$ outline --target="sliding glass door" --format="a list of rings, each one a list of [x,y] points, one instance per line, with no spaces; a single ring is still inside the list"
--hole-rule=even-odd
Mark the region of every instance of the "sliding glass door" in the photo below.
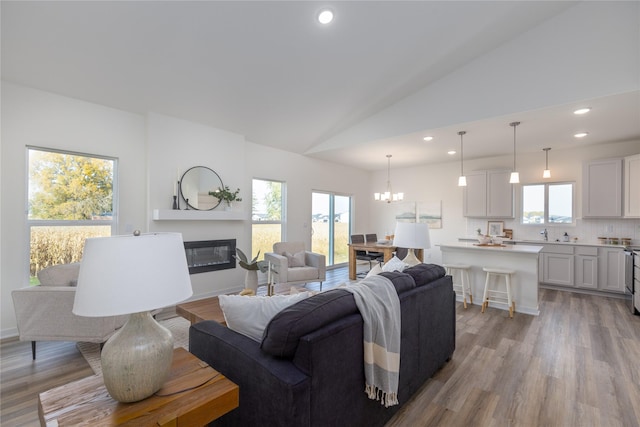
[[[348,262],[348,246],[350,230],[350,217],[351,197],[332,193],[322,192],[312,192],[312,251],[324,254],[327,259],[327,265],[334,265]]]

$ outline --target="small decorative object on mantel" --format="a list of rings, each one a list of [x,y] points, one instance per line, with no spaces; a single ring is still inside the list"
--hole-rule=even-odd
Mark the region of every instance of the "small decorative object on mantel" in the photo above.
[[[248,257],[238,248],[236,248],[236,255],[234,256],[238,261],[239,265],[247,271],[245,279],[245,289],[250,289],[257,292],[258,283],[257,272],[259,270],[264,273],[268,271],[268,262],[263,260],[259,261],[257,260],[260,254],[260,250],[254,258],[249,261]]]
[[[226,203],[226,207],[230,209],[232,201],[242,201],[242,198],[238,197],[240,190],[239,188],[235,191],[232,192],[228,186],[224,186],[223,188],[219,187],[214,191],[210,191],[208,194],[222,201],[223,199]]]
[[[172,209],[175,210],[180,210],[179,190],[180,188],[180,180],[176,180],[178,181],[174,184],[173,198],[173,202]]]

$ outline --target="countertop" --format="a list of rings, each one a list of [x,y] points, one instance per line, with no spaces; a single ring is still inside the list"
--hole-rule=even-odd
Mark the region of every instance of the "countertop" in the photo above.
[[[503,246],[480,246],[476,243],[468,242],[455,242],[437,245],[443,248],[458,249],[502,252],[528,254],[538,254],[543,249],[543,245],[523,244],[507,244]]]
[[[521,240],[517,239],[509,240],[504,239],[502,243],[509,245],[547,245],[551,244],[558,245],[589,246],[616,248],[624,249],[626,245],[603,244],[596,242],[583,241],[571,242],[552,241],[537,240],[529,240],[525,239]],[[470,237],[465,237],[458,239],[462,242],[477,242],[477,239]]]

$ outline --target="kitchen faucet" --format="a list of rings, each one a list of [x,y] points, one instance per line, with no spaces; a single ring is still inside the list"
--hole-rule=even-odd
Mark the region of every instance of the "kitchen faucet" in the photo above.
[[[539,233],[543,235],[544,235],[544,241],[548,241],[548,233],[546,227],[544,230]]]

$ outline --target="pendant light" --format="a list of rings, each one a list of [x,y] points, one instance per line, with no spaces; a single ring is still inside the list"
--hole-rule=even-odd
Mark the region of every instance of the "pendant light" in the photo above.
[[[543,151],[545,151],[546,161],[545,165],[546,163],[545,169],[543,172],[543,178],[549,178],[551,177],[551,173],[549,169],[548,162],[548,153],[551,148],[543,148]]]
[[[458,179],[458,186],[463,187],[463,186],[467,186],[466,177],[464,174],[463,169],[463,135],[466,134],[466,131],[460,131],[459,130],[458,135],[460,135],[460,155],[461,171],[460,175]]]
[[[516,170],[516,127],[521,123],[519,122],[513,122],[509,124],[509,125],[513,127],[514,133],[514,140],[513,144],[514,148],[513,153],[513,170],[510,176],[510,180],[509,182],[513,184],[516,184],[520,182],[519,178],[519,174]]]
[[[379,193],[374,193],[374,200],[379,201],[383,201],[389,203],[397,201],[402,201],[404,197],[404,193],[392,193],[390,178],[390,160],[392,156],[391,154],[386,155],[388,162],[388,168],[387,187],[385,192]]]

